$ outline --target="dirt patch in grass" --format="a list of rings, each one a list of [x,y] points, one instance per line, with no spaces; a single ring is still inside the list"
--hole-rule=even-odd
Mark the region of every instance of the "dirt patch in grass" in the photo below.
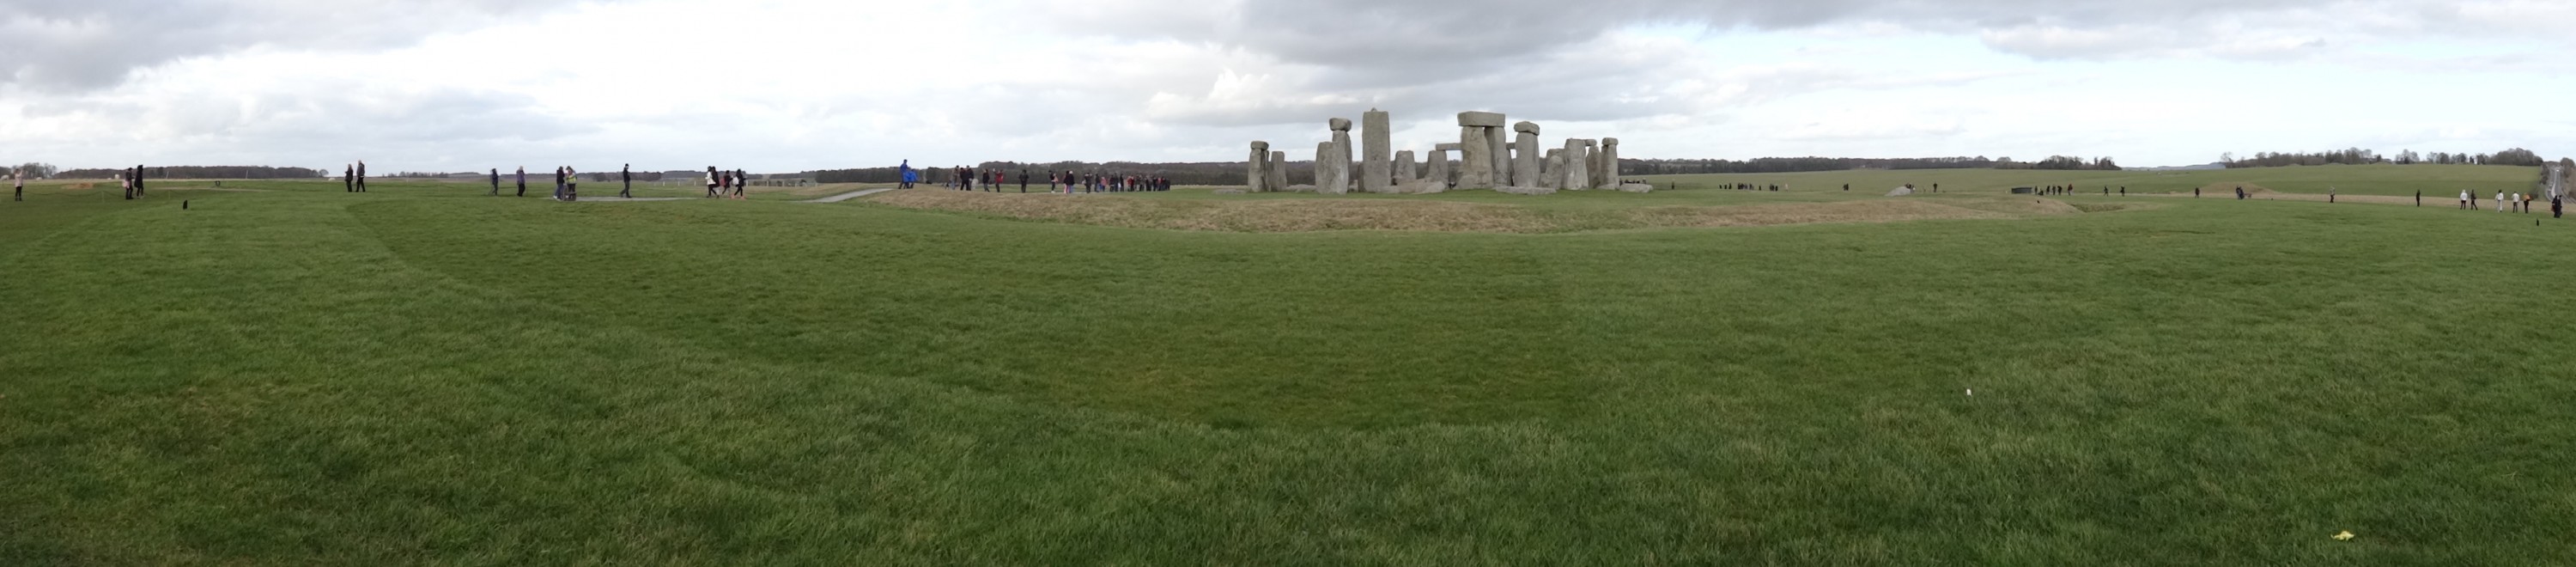
[[[1021,219],[1136,228],[1236,232],[1303,232],[1347,230],[1507,233],[1548,233],[1666,227],[1731,227],[1834,223],[1874,223],[1945,219],[2006,219],[2037,215],[2079,213],[2074,207],[2052,200],[2032,204],[2018,199],[1970,200],[1883,200],[1731,206],[1669,206],[1607,211],[1567,211],[1509,205],[1420,200],[1293,199],[1229,201],[1180,201],[1105,195],[1003,194],[907,189],[873,196],[870,202],[908,208],[957,212]]]

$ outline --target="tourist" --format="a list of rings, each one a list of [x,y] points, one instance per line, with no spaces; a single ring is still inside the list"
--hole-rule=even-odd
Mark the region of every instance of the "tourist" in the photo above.
[[[2563,218],[2563,196],[2552,196],[2552,202],[2553,218]]]
[[[119,181],[122,198],[125,200],[133,200],[133,194],[132,183],[130,175],[131,171],[120,171],[115,177]]]
[[[344,167],[344,192],[355,192],[355,168],[354,164],[349,164]]]
[[[356,165],[355,192],[367,192],[366,182],[367,180],[367,168],[364,160],[359,160]],[[138,177],[138,191],[139,193],[141,184]]]
[[[137,165],[134,169],[133,182],[133,197],[138,199],[147,197],[145,179],[145,167],[141,165]],[[361,162],[361,171],[363,176],[363,162]],[[361,186],[363,191],[363,177],[362,179]]]
[[[566,175],[565,201],[577,201],[578,172],[571,166],[565,166],[564,168]]]
[[[497,196],[499,188],[500,178],[496,167],[490,170],[490,178],[491,190],[486,196]]]
[[[1024,194],[1027,193],[1030,177],[1029,171],[1023,168],[1020,172],[1019,180],[1020,192]]]
[[[516,197],[524,197],[527,187],[525,166],[518,166],[515,171],[516,189]]]
[[[749,179],[747,171],[738,169],[735,172],[735,189],[734,196],[739,200],[747,200],[747,183]]]
[[[2459,199],[2461,210],[2468,210],[2474,207],[2472,193],[2465,189],[2461,191]]]
[[[24,173],[23,168],[12,169],[10,176],[13,181],[13,201],[23,201],[24,183]]]
[[[718,190],[721,182],[719,174],[715,167],[709,165],[704,183],[706,188],[705,198],[714,198],[718,196]]]
[[[631,164],[622,164],[620,177],[622,185],[620,196],[622,198],[632,198],[631,193]]]
[[[554,189],[549,198],[560,201],[563,199],[566,180],[565,169],[560,166],[554,172]]]
[[[2533,212],[2533,205],[2536,198],[2536,194],[2520,194],[2520,201],[2523,214],[2529,214]]]
[[[2195,198],[2200,198],[2202,195],[2202,189],[2195,186],[2194,192]]]
[[[2496,200],[2498,207],[2496,211],[2501,213],[2506,211],[2507,204],[2506,201],[2507,195],[2503,192],[2499,192],[2496,196],[2495,200]]]
[[[911,189],[916,181],[916,173],[914,169],[909,166],[908,159],[902,161],[898,168],[899,178],[899,187],[905,189]]]

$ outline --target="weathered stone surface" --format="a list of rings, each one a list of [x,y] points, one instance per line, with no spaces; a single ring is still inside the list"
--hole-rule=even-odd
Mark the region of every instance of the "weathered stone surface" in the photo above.
[[[1602,143],[1601,173],[1596,174],[1605,180],[1602,186],[1624,185],[1625,180],[1621,179],[1619,160],[1619,140],[1615,138],[1603,138]]]
[[[1542,133],[1540,126],[1533,122],[1524,121],[1516,123],[1512,126],[1513,130],[1517,133],[1538,134]]]
[[[1317,191],[1317,187],[1312,185],[1294,185],[1286,188],[1285,192],[1308,193],[1312,193]]]
[[[1494,191],[1501,193],[1521,195],[1551,195],[1558,192],[1556,189],[1548,188],[1506,186],[1494,187]]]
[[[1565,190],[1578,191],[1590,189],[1590,176],[1588,171],[1589,151],[1587,140],[1577,139],[1569,139],[1563,151],[1565,166],[1563,170],[1562,183],[1559,188]]]
[[[1287,165],[1287,155],[1285,151],[1273,151],[1271,160],[1266,164],[1268,180],[1266,186],[1269,191],[1284,191],[1288,186]]]
[[[1453,175],[1449,157],[1449,153],[1456,150],[1453,144],[1442,144],[1440,149],[1434,150],[1429,156],[1423,181],[1435,183],[1445,190],[1453,181]]]
[[[1461,131],[1461,144],[1462,152],[1456,188],[1463,190],[1488,189],[1496,185],[1493,166],[1497,162],[1492,158],[1493,145],[1487,137],[1492,128],[1477,126],[1462,126]]]
[[[1252,192],[1263,192],[1276,190],[1267,185],[1269,176],[1267,171],[1270,166],[1270,159],[1269,143],[1262,141],[1253,141],[1250,145],[1251,154],[1248,165],[1247,180],[1248,190]]]
[[[1335,152],[1332,173],[1334,174],[1330,184],[1322,187],[1334,194],[1345,194],[1354,189],[1354,150],[1352,138],[1347,131],[1334,131],[1332,141]]]
[[[1344,149],[1332,141],[1318,143],[1317,156],[1315,163],[1316,191],[1325,194],[1346,194],[1348,185],[1348,163]]]
[[[1912,187],[1900,187],[1886,194],[1889,197],[1897,197],[1910,196],[1916,193]]]
[[[1426,178],[1413,181],[1399,186],[1398,191],[1407,194],[1433,194],[1446,192],[1448,186],[1446,182]]]
[[[1495,185],[1513,185],[1511,178],[1512,166],[1511,141],[1508,134],[1501,128],[1487,128],[1486,136],[1491,149],[1490,156],[1493,162]]]
[[[1596,145],[1590,155],[1590,160],[1587,164],[1587,170],[1591,175],[1590,187],[1601,189],[1615,189],[1616,180],[1609,175],[1609,167],[1605,162],[1607,154],[1606,145]]]
[[[1401,185],[1411,183],[1419,179],[1418,170],[1413,150],[1395,152],[1392,176],[1392,185]]]
[[[1542,157],[1539,138],[1535,125],[1524,122],[1528,129],[1519,131],[1513,150],[1514,156],[1511,162],[1512,180],[1514,185],[1541,187],[1549,186],[1542,179]]]
[[[1650,184],[1627,183],[1617,186],[1619,191],[1635,193],[1651,193],[1655,188]]]
[[[1341,132],[1346,132],[1351,130],[1353,124],[1351,120],[1340,118],[1333,118],[1328,121],[1328,126],[1332,131]]]
[[[1359,189],[1369,193],[1390,193],[1396,181],[1394,165],[1391,161],[1391,119],[1389,113],[1372,109],[1365,113],[1361,122],[1362,134],[1362,149],[1359,170]]]
[[[1540,187],[1555,189],[1563,185],[1562,173],[1565,167],[1564,156],[1561,149],[1551,149],[1546,152],[1544,169],[1540,177]]]
[[[1214,191],[1214,194],[1223,195],[1240,195],[1248,193],[1242,189],[1229,189],[1219,189]]]
[[[1458,124],[1463,127],[1500,128],[1506,126],[1507,117],[1503,114],[1491,112],[1478,112],[1473,111],[1460,113],[1458,117]]]

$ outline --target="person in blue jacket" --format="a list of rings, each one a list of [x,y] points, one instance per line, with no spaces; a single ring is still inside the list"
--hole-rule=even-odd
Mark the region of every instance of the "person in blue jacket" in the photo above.
[[[909,189],[917,182],[918,172],[909,166],[908,160],[904,160],[899,167],[900,177],[900,188]]]

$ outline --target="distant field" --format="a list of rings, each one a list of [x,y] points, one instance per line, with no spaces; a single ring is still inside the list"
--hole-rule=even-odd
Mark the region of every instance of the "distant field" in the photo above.
[[[2167,192],[2241,180],[2285,191],[2528,187],[2528,169],[2412,166],[2145,174],[1946,171],[1656,178],[1674,191],[1524,197],[1472,191],[1429,196],[1218,195],[1206,190],[1085,196],[899,192],[838,204],[784,203],[856,187],[758,191],[756,201],[568,202],[484,196],[488,187],[388,181],[355,196],[331,182],[160,182],[152,199],[130,203],[95,185],[42,184],[0,207],[0,565],[638,564],[2473,565],[2576,565],[2576,364],[2566,355],[2576,324],[2557,307],[2576,221],[2437,208],[2163,197],[2005,197],[2004,188],[2057,181]],[[1782,194],[1711,189],[1725,181],[1790,183]],[[1946,193],[1898,200],[1878,196],[1909,180]],[[652,188],[642,196],[690,197],[697,188]]]

